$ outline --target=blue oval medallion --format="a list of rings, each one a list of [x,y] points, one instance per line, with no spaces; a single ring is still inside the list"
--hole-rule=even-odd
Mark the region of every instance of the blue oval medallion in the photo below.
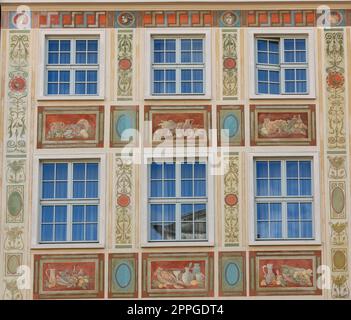
[[[234,114],[230,114],[226,116],[223,121],[223,128],[221,129],[226,129],[229,137],[233,137],[237,134],[239,127],[239,122],[237,118]]]
[[[116,282],[121,288],[125,288],[130,284],[132,277],[132,273],[131,268],[125,263],[121,263],[117,268],[115,272],[115,278]]]
[[[124,130],[132,128],[132,120],[129,114],[122,114],[118,119],[115,126],[115,129],[118,136],[121,137]]]
[[[227,283],[231,286],[233,286],[237,284],[240,278],[240,272],[238,267],[236,263],[230,262],[232,263],[228,263],[225,269],[225,279]]]

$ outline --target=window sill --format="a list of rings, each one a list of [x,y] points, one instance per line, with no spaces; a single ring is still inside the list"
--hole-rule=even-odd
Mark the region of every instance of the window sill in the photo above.
[[[274,240],[272,241],[250,241],[249,246],[287,246],[291,245],[298,246],[303,246],[312,245],[319,246],[322,244],[321,241],[317,240],[305,240],[297,241],[299,240],[294,240],[288,241],[290,240],[284,241],[285,240],[278,241]]]
[[[36,99],[39,101],[48,101],[61,100],[59,101],[66,100],[84,100],[82,101],[89,100],[103,100],[105,99],[104,96],[73,96],[75,95],[69,96],[61,96],[54,95],[50,96],[40,96]]]
[[[264,100],[265,99],[275,100],[280,99],[280,100],[284,99],[297,100],[308,100],[308,99],[312,100],[316,99],[316,96],[314,95],[309,94],[307,95],[300,94],[294,95],[262,95],[252,94],[251,96],[250,94],[250,99]]]
[[[155,247],[213,247],[215,243],[206,241],[206,242],[161,242],[153,242],[143,243],[142,242],[141,247],[146,247],[150,248]]]
[[[211,100],[211,96],[209,95],[168,95],[170,96],[164,95],[158,96],[154,95],[150,96],[151,95],[147,95],[143,98],[146,100]]]
[[[102,249],[104,248],[104,244],[98,243],[79,243],[75,244],[71,243],[63,243],[61,244],[36,244],[31,246],[32,251],[33,250],[48,249]]]

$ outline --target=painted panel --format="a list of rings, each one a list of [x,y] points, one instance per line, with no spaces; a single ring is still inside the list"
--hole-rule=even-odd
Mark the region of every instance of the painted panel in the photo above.
[[[5,275],[8,276],[19,276],[18,267],[20,267],[22,264],[23,258],[23,254],[21,253],[5,253]]]
[[[223,76],[222,83],[222,92],[224,100],[232,100],[238,99],[238,87],[239,89],[238,80],[238,59],[239,43],[237,30],[233,29],[222,29],[222,72]]]
[[[38,107],[38,137],[37,148],[61,148],[74,147],[78,148],[91,147],[103,147],[104,121],[104,106],[100,106],[96,107]]]
[[[322,291],[317,286],[317,269],[321,262],[321,251],[311,251],[275,252],[250,252],[250,295],[321,295]]]
[[[173,297],[190,296],[194,297],[209,296],[213,296],[213,253],[175,253],[163,254],[159,253],[155,254],[143,254],[143,297]]]
[[[118,31],[117,36],[117,94],[117,100],[132,100],[133,92],[133,74],[134,64],[133,57],[134,45],[134,41],[133,30],[122,29]],[[128,13],[126,13],[120,17],[128,17]]]
[[[345,194],[346,186],[344,181],[331,181],[329,182],[330,204],[330,214],[332,219],[344,219],[346,218],[346,214],[345,205],[346,199]]]
[[[162,142],[163,145],[173,145],[174,142],[180,141],[180,143],[184,143],[184,141],[198,141],[199,144],[207,146],[208,142],[208,130],[211,119],[210,106],[200,106],[202,107],[192,106],[182,107],[178,106],[166,107],[168,106],[156,107],[145,106],[145,120],[150,122],[145,125],[149,128],[146,137],[146,143],[152,143],[156,145]]]
[[[333,248],[331,252],[332,252],[332,271],[335,272],[344,272],[348,270],[347,263],[348,265],[347,252],[347,248]]]
[[[246,296],[246,281],[245,256],[245,252],[219,252],[219,296]]]
[[[104,254],[83,254],[81,255],[34,255],[34,299],[40,299],[71,298],[104,298]]]
[[[315,118],[315,105],[303,106],[262,106],[250,105],[251,139],[251,145],[316,145]]]
[[[108,293],[109,298],[113,298],[117,297],[122,298],[134,298],[138,297],[138,256],[137,252],[132,254],[110,254],[109,257],[109,295]]]
[[[138,143],[138,129],[139,115],[138,106],[112,106],[111,109],[110,142],[110,147],[119,147],[124,146],[128,143],[128,146],[136,146]],[[132,131],[124,131],[129,129],[135,129]]]
[[[217,107],[217,114],[218,146],[224,146],[228,145],[231,146],[241,146],[245,145],[244,128],[244,105],[236,106],[222,105]],[[224,130],[223,132],[220,130]]]
[[[24,220],[24,186],[22,185],[10,185],[8,186],[7,187],[7,207],[6,222],[9,223],[22,223]]]

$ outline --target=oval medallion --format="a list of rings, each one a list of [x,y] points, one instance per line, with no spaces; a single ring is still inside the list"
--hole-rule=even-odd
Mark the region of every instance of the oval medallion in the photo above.
[[[234,114],[230,114],[226,116],[223,121],[223,127],[222,129],[226,130],[225,132],[229,137],[233,137],[237,134],[239,127],[239,122],[235,115]]]
[[[117,204],[122,207],[127,207],[130,203],[130,197],[127,195],[124,194],[120,195],[117,199]]]
[[[121,288],[125,288],[130,284],[132,277],[132,273],[131,268],[125,263],[121,263],[117,268],[115,272],[115,280],[119,287],[120,286]]]
[[[337,251],[336,250],[333,256],[333,262],[334,266],[338,269],[344,269],[346,262],[346,257],[344,252],[340,250]]]
[[[332,192],[332,206],[334,210],[337,214],[341,214],[343,212],[344,208],[345,199],[343,190],[339,187],[336,187]]]
[[[230,206],[233,206],[237,204],[238,200],[237,196],[234,194],[230,194],[226,195],[225,199],[225,203]]]
[[[10,255],[7,261],[7,269],[10,274],[17,274],[17,269],[20,265],[20,261],[19,256],[15,255]]]
[[[19,215],[21,211],[23,206],[23,202],[22,197],[20,193],[16,191],[15,191],[11,193],[8,199],[8,204],[7,202],[8,208],[8,212],[14,217]]]
[[[121,137],[124,130],[132,128],[132,121],[131,117],[127,114],[122,114],[118,119],[116,123],[115,129],[118,136]]]
[[[228,263],[225,269],[225,279],[227,283],[231,286],[235,286],[238,282],[240,278],[240,272],[238,267],[236,263],[232,262],[230,263]]]

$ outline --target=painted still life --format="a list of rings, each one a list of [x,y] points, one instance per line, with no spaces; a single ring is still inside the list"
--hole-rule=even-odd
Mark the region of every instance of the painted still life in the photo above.
[[[38,299],[53,298],[58,298],[62,297],[67,298],[79,297],[94,298],[103,296],[103,255],[44,255],[46,256],[35,255],[35,275],[34,279],[35,283],[34,297]]]
[[[138,296],[138,253],[128,253],[125,254],[109,254],[109,291],[108,296],[111,298],[134,298]]]
[[[203,296],[209,296],[213,295],[213,255],[210,253],[203,253],[199,254],[159,254],[155,255],[146,253],[143,257],[143,296],[178,296],[182,295]]]
[[[244,106],[241,105],[237,106],[226,106],[217,106],[217,118],[218,146],[241,146],[245,144],[244,133]]]
[[[258,294],[267,295],[276,293],[283,294],[320,294],[319,290],[316,283],[317,273],[316,274],[317,268],[320,263],[320,252],[301,251],[287,253],[281,252],[252,252],[250,256],[250,268],[251,272],[254,272],[254,277],[250,280],[255,282],[251,284],[251,292],[253,295]]]
[[[315,109],[314,105],[306,106],[283,106],[275,107],[259,106],[251,105],[251,145],[280,145],[284,144],[291,145],[315,145]]]
[[[246,258],[245,252],[240,252],[236,251],[234,252],[219,252],[219,270],[218,274],[219,278],[219,296],[246,296],[246,277],[245,262]]]
[[[131,146],[136,146],[138,142],[138,106],[112,106],[111,109],[110,144],[111,147],[119,147],[124,146],[127,144]]]
[[[83,108],[79,107],[39,107],[38,112],[38,148],[63,147],[103,147],[103,130],[104,112],[103,107],[87,107]]]
[[[145,121],[151,121],[148,123],[149,129],[149,135],[146,139],[152,139],[152,143],[169,142],[173,144],[174,139],[197,139],[206,145],[207,145],[208,124],[210,120],[210,116],[209,107],[194,107],[190,106],[185,108],[183,107],[147,107],[145,109]]]

